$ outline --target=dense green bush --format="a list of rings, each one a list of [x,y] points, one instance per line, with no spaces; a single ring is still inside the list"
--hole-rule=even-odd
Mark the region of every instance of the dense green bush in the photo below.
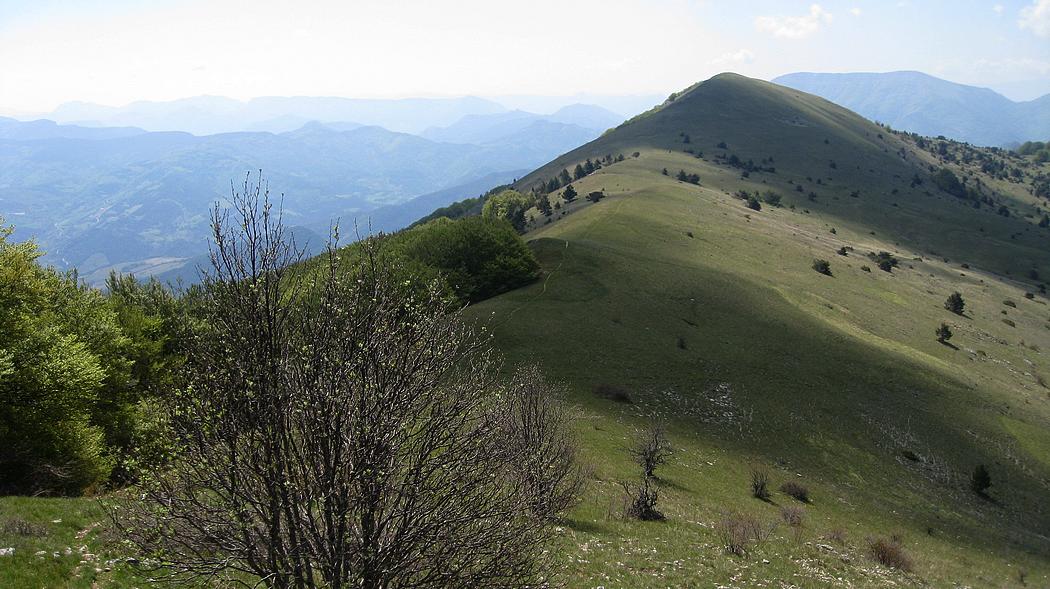
[[[461,303],[476,302],[524,285],[538,278],[539,265],[534,256],[509,222],[501,218],[479,217],[468,217],[458,220],[438,219],[429,223],[389,236],[385,245],[386,254],[403,257],[408,267],[421,274],[438,275],[444,279],[450,290]]]
[[[950,170],[946,168],[942,168],[933,174],[931,178],[936,186],[943,191],[959,198],[965,198],[967,195],[967,191],[956,175]]]
[[[503,191],[488,198],[482,207],[482,216],[491,219],[503,219],[507,221],[519,232],[523,232],[526,224],[525,212],[533,206],[534,202],[532,198],[512,189]]]
[[[106,381],[119,381],[126,377],[129,366],[117,353],[124,342],[114,315],[99,293],[78,287],[74,277],[62,275],[37,263],[40,253],[32,242],[10,243],[11,229],[0,229],[0,326],[0,493],[74,493],[106,481],[114,462],[105,445],[103,429],[91,421]]]

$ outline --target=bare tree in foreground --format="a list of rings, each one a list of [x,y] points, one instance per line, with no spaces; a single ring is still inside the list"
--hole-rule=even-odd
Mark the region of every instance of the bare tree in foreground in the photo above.
[[[505,387],[495,377],[499,363],[487,345],[448,306],[436,284],[421,285],[377,258],[376,245],[367,241],[355,255],[334,249],[308,264],[286,239],[263,185],[246,182],[229,212],[215,212],[213,271],[204,281],[202,302],[207,326],[195,340],[184,373],[184,386],[166,402],[173,436],[178,442],[170,465],[144,479],[137,500],[128,500],[116,514],[124,535],[175,581],[211,580],[227,585],[286,587],[517,587],[542,581],[544,548],[552,532],[547,520],[575,496],[575,448],[549,402],[550,389],[536,372],[524,372],[528,379]]]

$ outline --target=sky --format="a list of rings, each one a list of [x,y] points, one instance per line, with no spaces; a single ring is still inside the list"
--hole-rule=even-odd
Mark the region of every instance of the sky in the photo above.
[[[118,106],[137,100],[166,100],[208,94],[243,99],[259,96],[317,95],[355,97],[550,95],[600,94],[619,95],[666,94],[726,70],[765,79],[796,71],[835,72],[917,70],[958,82],[990,87],[1020,101],[1050,92],[1050,0],[900,0],[743,1],[725,0],[59,0],[0,0],[0,114],[44,113],[73,100]]]

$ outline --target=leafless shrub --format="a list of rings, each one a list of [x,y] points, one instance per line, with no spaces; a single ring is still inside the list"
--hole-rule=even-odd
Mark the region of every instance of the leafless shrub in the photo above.
[[[658,492],[651,477],[643,477],[641,483],[633,487],[626,482],[621,483],[624,491],[624,517],[646,521],[659,521],[665,519],[665,515],[657,509]]]
[[[837,527],[828,531],[824,536],[829,541],[841,546],[846,544],[848,539],[848,534],[845,528]]]
[[[246,181],[243,193],[233,194],[233,210],[214,212],[212,272],[205,276],[200,293],[201,325],[191,340],[176,392],[162,400],[176,444],[170,465],[143,473],[138,490],[119,503],[113,515],[121,534],[160,567],[162,579],[197,585],[295,587],[384,587],[531,586],[544,569],[544,548],[553,533],[545,518],[564,500],[540,495],[564,488],[562,476],[544,477],[541,486],[526,483],[535,464],[563,468],[572,452],[560,440],[561,425],[542,424],[533,429],[542,444],[508,436],[508,414],[539,420],[548,416],[546,399],[534,410],[521,407],[523,386],[510,392],[497,378],[498,358],[448,303],[440,284],[420,282],[407,270],[380,258],[381,240],[369,239],[351,253],[330,246],[326,255],[309,262],[284,237],[279,211],[273,211],[264,186]],[[535,457],[531,453],[548,443],[559,450],[555,457]]]
[[[803,508],[796,506],[786,506],[781,508],[780,514],[783,521],[788,525],[792,527],[802,526],[804,521],[804,512]]]
[[[715,531],[726,553],[741,556],[747,556],[754,550],[761,546],[773,533],[777,526],[776,521],[765,525],[754,515],[727,511],[715,525]]]
[[[907,572],[912,571],[914,566],[913,560],[906,552],[903,548],[900,537],[894,536],[890,538],[879,538],[869,539],[868,544],[869,555],[876,561],[885,566]]]
[[[809,492],[807,487],[793,481],[787,481],[780,486],[779,490],[801,502],[805,503],[809,503]]]
[[[791,529],[796,543],[800,542],[802,538],[804,527],[804,522],[805,514],[803,508],[798,506],[786,506],[781,508],[780,514],[782,519]]]
[[[620,403],[629,404],[635,403],[630,393],[626,388],[620,386],[608,384],[599,384],[594,389],[594,394],[598,397]]]
[[[46,526],[30,522],[20,517],[11,517],[0,522],[0,535],[9,536],[36,537],[44,537],[48,535],[48,530]]]
[[[667,459],[672,455],[673,450],[668,441],[663,425],[654,423],[637,435],[629,450],[636,463],[642,468],[644,478],[651,478],[655,476],[655,469],[659,466],[665,464]]]
[[[501,416],[510,462],[514,465],[526,487],[534,490],[529,496],[535,503],[530,506],[537,517],[551,519],[578,503],[585,477],[577,456],[577,444],[572,432],[569,415],[557,397],[564,397],[565,388],[549,381],[536,364],[519,367],[514,374],[507,389],[507,411]]]
[[[763,469],[757,468],[753,468],[750,472],[750,489],[753,496],[764,501],[768,501],[770,497],[770,493],[768,489],[769,477],[768,472]]]

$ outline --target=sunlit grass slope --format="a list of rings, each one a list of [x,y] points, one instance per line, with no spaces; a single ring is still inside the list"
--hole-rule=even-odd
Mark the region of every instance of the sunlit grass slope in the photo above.
[[[1038,204],[1021,186],[987,181],[1014,216],[962,204],[925,182],[913,190],[908,184],[916,173],[927,179],[933,158],[907,141],[822,100],[730,74],[697,86],[667,106],[604,136],[520,181],[521,189],[590,157],[624,153],[627,158],[574,183],[581,196],[600,189],[607,197],[594,205],[581,198],[556,210],[550,221],[537,214],[528,237],[545,270],[541,282],[480,304],[470,311],[489,326],[511,361],[536,361],[569,385],[595,481],[564,530],[561,560],[570,586],[864,586],[911,585],[995,587],[1050,584],[1050,397],[1041,377],[1050,373],[1050,312],[1042,295],[1024,296],[1034,285],[1008,278],[1048,267],[1047,231],[1023,215]],[[749,559],[724,555],[714,527],[726,510],[743,511],[771,523],[793,499],[775,492],[771,504],[752,498],[748,490],[749,469],[770,469],[774,487],[787,480],[804,482],[813,490],[801,538],[785,525]],[[633,433],[655,419],[669,423],[677,453],[660,475],[663,524],[622,520],[622,482],[638,477],[626,450]],[[911,575],[887,570],[867,557],[867,538],[899,534],[916,563]],[[726,151],[757,162],[772,157],[777,172],[742,174],[713,156]],[[786,206],[750,210],[732,193],[776,190]],[[977,464],[987,465],[994,482],[987,500],[969,490],[969,477]],[[629,389],[633,405],[602,399],[591,392],[602,383]],[[885,250],[901,261],[893,273],[880,270],[866,254]],[[968,302],[963,317],[944,310],[944,299],[955,290]],[[933,331],[943,321],[956,333],[949,346],[938,342]],[[673,179],[679,169],[701,175],[700,187]],[[830,260],[832,277],[811,270],[814,258]]]

